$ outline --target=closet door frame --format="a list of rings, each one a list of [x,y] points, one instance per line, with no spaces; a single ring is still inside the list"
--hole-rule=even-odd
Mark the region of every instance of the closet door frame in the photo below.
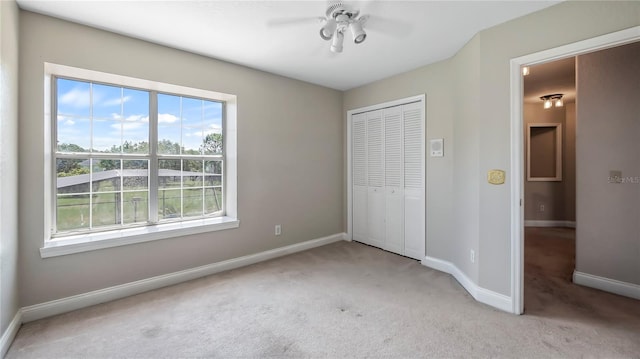
[[[426,98],[425,94],[418,95],[378,104],[354,109],[347,111],[347,218],[347,240],[353,240],[353,195],[352,191],[353,187],[352,170],[352,116],[360,113],[372,111],[418,102],[420,103],[422,116],[423,142],[423,148],[426,141]],[[426,206],[426,178],[426,173],[423,174],[423,183],[422,196],[423,194],[422,203]],[[422,157],[422,169],[426,172],[426,162],[425,164],[426,155],[423,150]],[[425,227],[426,225],[426,217],[425,219]],[[426,216],[426,207],[425,214]],[[426,242],[425,249],[426,251]]]

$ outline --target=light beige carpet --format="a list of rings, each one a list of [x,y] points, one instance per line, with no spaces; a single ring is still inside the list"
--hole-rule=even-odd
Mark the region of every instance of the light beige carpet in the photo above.
[[[573,285],[566,281],[527,288],[527,300],[531,302],[531,314],[517,316],[499,311],[474,301],[451,276],[422,266],[419,262],[356,243],[341,242],[297,254],[27,324],[22,326],[6,358],[206,358],[319,357],[342,358],[380,357],[510,357],[640,357],[640,302]],[[531,292],[539,289],[544,292],[538,295]]]

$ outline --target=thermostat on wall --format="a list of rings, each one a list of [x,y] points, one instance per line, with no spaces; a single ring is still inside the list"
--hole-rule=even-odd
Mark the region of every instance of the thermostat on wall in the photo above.
[[[443,148],[443,140],[442,138],[440,139],[431,139],[430,142],[430,156],[433,157],[443,157],[444,153]]]

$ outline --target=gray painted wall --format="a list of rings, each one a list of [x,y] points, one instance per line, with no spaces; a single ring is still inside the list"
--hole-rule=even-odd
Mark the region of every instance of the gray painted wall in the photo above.
[[[577,177],[578,219],[576,251],[576,269],[580,272],[640,285],[640,140],[640,45],[636,43],[580,56],[577,63],[578,78],[577,87],[578,96],[577,111],[579,125],[577,131]],[[609,170],[621,170],[623,178],[631,179],[622,183],[609,183]]]
[[[455,57],[343,93],[339,92],[35,14],[20,12],[20,71],[19,180],[20,282],[20,306],[25,306],[210,263],[343,231],[346,227],[346,110],[423,93],[427,94],[427,138],[445,138],[445,158],[427,158],[427,255],[452,262],[483,288],[510,295],[509,177],[503,187],[486,184],[486,171],[495,167],[510,171],[509,62],[511,58],[616,31],[640,24],[640,2],[565,2],[548,9],[480,32]],[[239,103],[239,208],[241,225],[239,229],[133,245],[41,260],[37,250],[42,246],[44,210],[37,199],[43,197],[43,179],[42,77],[44,61],[237,94]],[[283,224],[283,236],[273,237],[273,224]],[[469,248],[477,251],[476,263],[469,263]],[[3,6],[3,61],[5,39]]]
[[[21,205],[19,220],[21,243],[20,253],[21,305],[26,306],[207,264],[343,232],[344,216],[342,211],[343,187],[343,153],[342,92],[336,91],[99,30],[28,12],[22,11],[20,20],[20,105],[21,117],[19,131],[20,152],[19,171],[21,185],[19,195]],[[45,213],[40,198],[44,197],[43,138],[43,61],[233,94],[238,97],[238,205],[240,228],[43,259],[39,255],[45,231],[43,220]],[[282,224],[282,236],[274,237],[274,224]]]
[[[564,191],[564,197],[563,201],[564,215],[565,220],[570,221],[576,221],[576,131],[577,125],[576,106],[575,102],[565,104],[565,131],[566,133],[564,141],[565,149],[563,153],[564,159],[568,165],[564,169],[563,177]]]
[[[0,336],[4,334],[9,324],[19,309],[18,292],[19,288],[18,279],[18,198],[16,190],[18,186],[18,145],[17,141],[18,125],[18,44],[19,10],[17,4],[13,1],[0,1],[0,151],[0,288]]]
[[[525,180],[524,186],[525,194],[525,220],[542,220],[575,221],[575,103],[565,102],[564,107],[544,109],[541,103],[525,103],[523,109],[525,141],[524,145],[525,151],[525,177],[527,169],[526,162],[527,130],[526,125],[530,123],[562,123],[562,133],[563,139],[562,144],[563,164],[562,168],[563,174],[562,181],[546,181],[542,182]],[[544,205],[544,211],[540,211],[540,205]]]
[[[488,184],[486,180],[488,170],[496,168],[510,172],[510,94],[509,61],[513,58],[639,25],[640,21],[640,2],[575,2],[569,1],[480,32],[453,58],[371,84],[347,91],[344,97],[344,110],[348,110],[425,92],[427,99],[427,139],[445,137],[445,158],[427,158],[427,255],[452,262],[480,286],[505,295],[511,294],[510,178],[501,186]],[[476,263],[469,263],[469,249],[476,249]]]

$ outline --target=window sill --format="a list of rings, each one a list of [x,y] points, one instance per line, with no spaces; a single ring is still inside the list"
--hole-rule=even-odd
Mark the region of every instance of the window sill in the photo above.
[[[103,232],[69,236],[62,238],[51,240],[46,240],[44,248],[40,248],[40,254],[42,258],[54,257],[83,252],[156,240],[201,233],[235,228],[239,228],[239,219],[228,217],[217,217],[213,218],[173,223]]]

